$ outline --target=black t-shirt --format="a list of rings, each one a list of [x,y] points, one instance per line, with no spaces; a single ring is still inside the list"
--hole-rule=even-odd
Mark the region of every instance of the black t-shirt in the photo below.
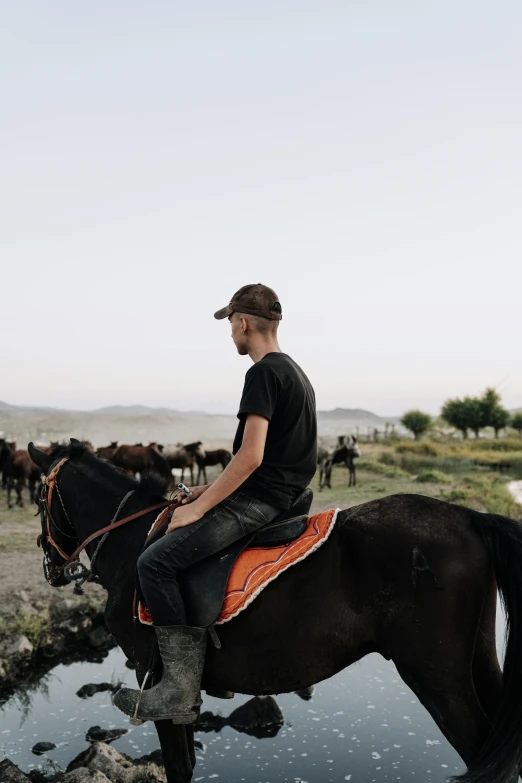
[[[257,414],[269,420],[265,449],[262,463],[242,485],[240,489],[265,502],[282,509],[288,509],[297,496],[308,486],[316,470],[317,460],[317,427],[315,393],[307,377],[300,367],[285,353],[270,352],[248,370],[238,413],[239,423],[233,446],[233,454],[237,453],[242,443],[247,414]]]

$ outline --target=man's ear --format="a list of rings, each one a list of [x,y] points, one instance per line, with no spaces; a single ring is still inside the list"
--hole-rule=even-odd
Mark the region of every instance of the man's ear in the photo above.
[[[248,320],[242,316],[240,318],[241,328],[241,332],[242,334],[246,334],[248,330],[249,324],[248,325]]]

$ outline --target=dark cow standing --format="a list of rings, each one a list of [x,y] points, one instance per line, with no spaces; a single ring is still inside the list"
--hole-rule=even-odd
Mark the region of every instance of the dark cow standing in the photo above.
[[[196,461],[198,466],[197,484],[199,484],[201,475],[202,473],[204,482],[207,485],[207,480],[206,467],[209,466],[221,465],[223,471],[232,459],[232,454],[225,449],[216,449],[218,450],[207,451],[206,450],[202,456],[199,452],[196,457]]]

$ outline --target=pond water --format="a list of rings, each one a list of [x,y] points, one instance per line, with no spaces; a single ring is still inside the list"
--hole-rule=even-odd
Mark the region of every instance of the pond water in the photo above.
[[[310,701],[304,701],[295,694],[278,695],[276,699],[286,721],[274,738],[258,739],[228,727],[217,733],[197,733],[203,748],[198,750],[194,781],[243,781],[247,783],[312,783],[418,781],[422,783],[443,783],[450,775],[463,771],[463,764],[423,707],[398,675],[393,664],[376,655],[371,655],[329,680],[317,685]],[[0,711],[0,755],[8,757],[25,771],[38,768],[52,773],[52,769],[64,769],[73,758],[89,745],[84,736],[93,724],[105,728],[128,728],[128,733],[113,742],[115,748],[136,758],[159,747],[153,724],[135,727],[112,705],[110,692],[102,692],[84,700],[75,694],[84,684],[123,680],[134,688],[134,672],[126,668],[124,655],[116,648],[100,663],[76,663],[58,666],[42,679],[37,688],[30,693],[13,696]],[[204,696],[203,709],[226,715],[251,697],[237,696],[228,702]],[[35,756],[30,749],[41,741],[55,742],[57,747],[42,756]],[[500,641],[503,633],[503,621],[500,616],[497,623]]]

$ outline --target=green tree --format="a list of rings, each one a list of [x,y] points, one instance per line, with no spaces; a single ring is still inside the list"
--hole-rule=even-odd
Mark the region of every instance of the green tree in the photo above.
[[[512,415],[510,425],[518,432],[520,437],[522,437],[522,410],[521,412],[517,412]]]
[[[476,438],[479,438],[481,429],[486,425],[486,408],[481,398],[477,398],[465,397],[463,401],[465,408],[465,413],[468,423],[469,428],[474,432]]]
[[[499,438],[499,431],[509,425],[511,418],[509,411],[501,406],[496,406],[491,412],[488,424],[494,429],[495,434],[495,438]]]
[[[445,401],[441,411],[441,416],[446,422],[460,431],[464,439],[467,439],[470,427],[469,414],[469,407],[464,400],[456,398]]]
[[[433,421],[430,415],[419,410],[410,410],[403,415],[401,419],[401,424],[413,433],[415,439],[417,440],[433,426]]]
[[[508,426],[510,419],[510,414],[501,404],[501,398],[494,388],[487,388],[481,398],[481,403],[483,411],[483,426],[489,426],[493,428],[495,433],[495,438],[498,438],[500,430]]]

